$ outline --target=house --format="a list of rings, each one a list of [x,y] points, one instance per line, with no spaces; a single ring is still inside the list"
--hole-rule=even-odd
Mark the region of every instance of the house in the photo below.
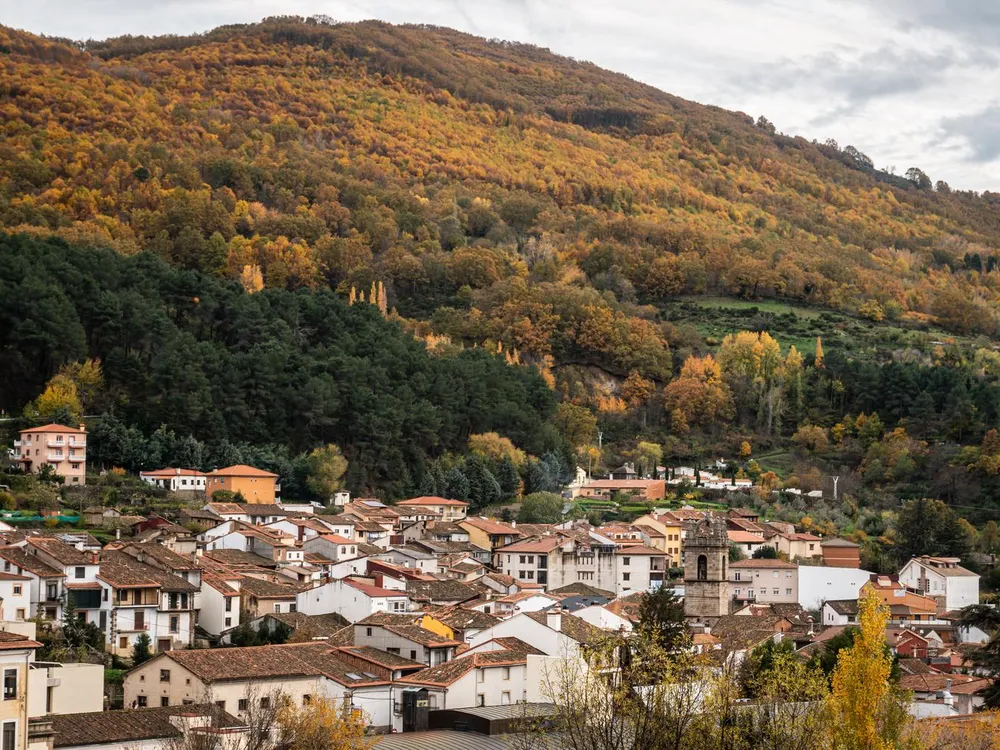
[[[53,537],[29,536],[22,547],[25,554],[32,555],[47,566],[63,574],[62,588],[67,592],[65,602],[72,602],[79,617],[85,621],[100,625],[101,587],[97,580],[97,575],[99,568],[99,554],[95,551],[84,551],[61,540]],[[46,612],[50,609],[48,595],[51,591],[52,579],[47,579],[46,598]]]
[[[325,643],[311,643],[218,649],[200,649],[165,652],[127,672],[124,682],[125,704],[171,706],[193,703],[211,703],[242,718],[252,712],[251,706],[269,709],[280,692],[296,705],[308,703],[313,696],[322,696],[364,711],[372,725],[387,728],[391,725],[390,682],[374,673],[367,674],[337,656],[337,649]]]
[[[765,540],[762,534],[740,530],[728,530],[727,532],[729,543],[734,546],[740,549],[743,554],[750,557],[758,550],[765,545]]]
[[[148,635],[155,649],[161,651],[190,647],[193,642],[197,614],[195,597],[200,587],[200,573],[197,585],[159,567],[155,567],[121,551],[105,550],[101,557],[95,594],[99,597],[98,626],[104,633],[111,653],[129,657],[140,634]]]
[[[425,613],[419,621],[421,627],[453,640],[468,642],[480,633],[493,627],[501,620],[496,616],[474,610],[464,609],[459,607],[445,607]]]
[[[639,477],[633,463],[626,463],[621,466],[611,471],[608,478],[612,480],[635,480]]]
[[[985,700],[983,693],[991,686],[991,680],[967,675],[922,673],[923,674],[903,674],[899,681],[900,688],[913,692],[913,701],[917,703],[928,701],[942,701],[953,710],[950,715],[970,715],[983,707]]]
[[[198,493],[204,493],[206,489],[206,473],[197,470],[182,468],[164,468],[156,470],[140,472],[140,479],[153,486],[173,492]]]
[[[242,497],[246,504],[275,504],[280,492],[277,474],[245,465],[236,465],[212,471],[207,475],[205,491],[210,500],[217,492],[225,491]]]
[[[26,471],[38,474],[42,466],[49,465],[54,469],[56,474],[64,478],[64,483],[68,485],[84,485],[86,476],[86,432],[85,425],[80,425],[79,429],[53,423],[20,431],[20,438],[14,441],[15,461]]]
[[[665,480],[626,478],[612,478],[601,480],[594,480],[584,485],[577,490],[577,496],[598,499],[611,500],[618,494],[629,496],[636,501],[653,501],[662,500],[666,493],[666,484]]]
[[[399,684],[427,688],[430,710],[513,705],[526,700],[526,671],[528,654],[542,655],[540,651],[516,638],[491,639],[450,661],[406,676],[398,680]]]
[[[242,610],[249,619],[268,613],[292,612],[297,611],[297,600],[301,590],[300,586],[277,580],[277,575],[255,575],[247,574],[242,576],[239,587]]]
[[[35,652],[42,644],[23,635],[6,631],[0,631],[0,667],[3,679],[3,699],[0,703],[0,736],[4,750],[26,750],[28,746],[28,724],[29,720],[28,703],[29,671]]]
[[[369,646],[392,654],[399,655],[431,667],[451,660],[462,642],[437,632],[421,627],[419,623],[423,616],[419,613],[408,614],[379,612],[356,622],[354,626],[354,646]]]
[[[890,610],[890,621],[898,623],[920,623],[938,620],[938,607],[935,599],[911,592],[894,576],[887,576],[872,574],[869,581],[862,586],[859,598],[872,591]]]
[[[58,713],[45,717],[51,724],[53,735],[51,747],[55,750],[165,750],[176,747],[217,747],[232,750],[244,746],[249,729],[244,723],[211,703],[125,710],[64,714]]]
[[[651,513],[641,516],[634,521],[633,525],[642,529],[646,529],[651,535],[649,546],[662,550],[667,556],[670,567],[682,567],[682,546],[683,526],[681,522],[670,514]],[[658,532],[658,536],[652,537],[652,531]]]
[[[620,547],[612,540],[584,526],[541,537],[530,537],[498,549],[494,552],[494,567],[521,582],[540,584],[546,588],[558,588],[572,583],[581,582],[622,595],[632,591],[644,591],[661,585],[665,574],[666,556],[662,551],[639,545]]]
[[[29,619],[30,605],[30,579],[26,576],[14,573],[2,572],[0,576],[0,621],[17,622],[23,622]]]
[[[389,549],[384,553],[378,556],[378,559],[428,574],[436,573],[438,569],[438,561],[436,556],[417,547],[403,546],[397,546]]]
[[[798,603],[798,582],[799,565],[778,559],[748,559],[729,564],[729,597],[741,602],[752,601],[770,603]]]
[[[822,553],[821,545],[822,539],[814,534],[774,528],[772,524],[768,524],[764,532],[764,536],[768,544],[787,557],[787,559],[793,561],[801,559],[810,560],[820,557]]]
[[[200,610],[198,625],[210,635],[216,635],[240,625],[241,594],[240,588],[243,577],[232,572],[227,574],[214,570],[203,570],[201,575]]]
[[[823,603],[821,614],[822,623],[825,627],[855,625],[857,624],[858,608],[858,599],[848,599],[846,600],[829,600]]]
[[[528,644],[535,650],[552,657],[567,658],[579,656],[589,644],[596,643],[606,636],[606,632],[573,615],[564,613],[558,606],[545,611],[520,613],[507,618],[488,630],[480,633],[472,638],[471,645],[475,647],[491,640],[507,637],[517,638]]]
[[[468,540],[478,547],[492,551],[499,547],[506,546],[513,543],[522,537],[522,533],[513,526],[505,523],[481,517],[468,517],[457,524],[468,533]]]
[[[62,603],[65,592],[64,583],[67,574],[45,562],[35,555],[28,554],[23,547],[0,547],[0,568],[6,574],[14,574],[25,577],[27,581],[29,617],[33,618],[40,615],[48,619],[57,620],[62,617]]]
[[[268,613],[248,621],[248,626],[256,632],[263,628],[272,632],[281,627],[288,628],[292,637],[299,641],[326,640],[350,624],[344,618],[334,613],[323,615],[308,615],[298,612],[285,612],[281,613]],[[234,630],[230,630],[220,638],[220,644],[227,644],[231,642],[230,636]]]
[[[337,613],[350,622],[357,622],[376,613],[403,613],[409,608],[409,600],[406,591],[388,589],[375,584],[373,579],[364,580],[352,577],[347,577],[322,582],[311,587],[300,590],[296,598],[296,611],[308,614],[318,614]]]
[[[899,582],[905,586],[932,598],[939,602],[941,610],[947,612],[956,611],[970,605],[979,603],[979,584],[980,576],[962,567],[958,558],[922,556],[913,558],[904,565],[899,574]]]
[[[476,598],[480,593],[476,588],[456,580],[411,580],[406,581],[406,589],[410,599],[413,603],[446,606],[459,604]]]
[[[824,539],[820,544],[821,552],[825,565],[831,567],[860,568],[860,546],[852,542],[838,538]]]
[[[414,506],[427,508],[440,512],[442,521],[459,521],[466,518],[469,504],[462,501],[432,496],[422,496],[398,502],[395,507],[403,509]]]

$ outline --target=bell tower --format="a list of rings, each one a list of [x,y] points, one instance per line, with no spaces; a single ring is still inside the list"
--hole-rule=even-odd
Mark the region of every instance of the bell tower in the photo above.
[[[688,621],[712,625],[719,618],[729,614],[728,565],[729,544],[726,523],[723,519],[706,514],[705,518],[697,522],[684,541],[685,568],[684,581],[685,588],[684,609]]]

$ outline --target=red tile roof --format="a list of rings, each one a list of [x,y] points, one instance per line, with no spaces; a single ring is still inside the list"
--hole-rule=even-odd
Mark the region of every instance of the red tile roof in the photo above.
[[[778,559],[750,559],[736,562],[730,564],[730,568],[736,568],[753,569],[757,568],[762,569],[797,569],[799,565]]]
[[[364,593],[370,597],[407,597],[407,591],[392,590],[366,583],[349,578],[345,578],[341,580],[346,584]]]
[[[450,499],[432,496],[421,496],[396,503],[396,505],[403,506],[431,506],[435,505],[456,506],[468,506],[469,503],[457,500]]]
[[[55,422],[47,425],[21,430],[21,434],[28,433],[62,433],[85,434],[85,430],[75,428],[57,424]]]
[[[746,531],[739,531],[731,530],[727,532],[729,541],[735,543],[762,543],[765,541],[762,535],[753,533]]]
[[[205,473],[197,470],[182,468],[165,468],[156,470],[140,472],[140,477],[167,478],[175,476],[197,476],[202,477],[207,475]]]

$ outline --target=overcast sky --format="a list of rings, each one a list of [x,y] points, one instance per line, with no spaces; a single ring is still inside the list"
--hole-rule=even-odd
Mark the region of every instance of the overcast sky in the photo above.
[[[374,18],[398,23],[415,22],[448,26],[483,36],[533,43],[628,75],[685,98],[768,117],[782,132],[854,145],[870,155],[878,167],[922,167],[934,180],[945,179],[955,188],[1000,190],[1000,3],[995,0],[283,0],[0,0],[0,23],[39,33],[81,39],[131,34],[191,33],[227,23],[254,21],[272,14],[325,14],[345,22]]]

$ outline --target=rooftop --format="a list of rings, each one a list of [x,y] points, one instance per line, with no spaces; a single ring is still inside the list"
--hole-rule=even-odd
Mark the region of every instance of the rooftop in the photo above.
[[[48,425],[25,429],[20,431],[21,434],[30,433],[62,433],[85,434],[85,430],[66,426],[54,423]]]
[[[45,719],[52,721],[55,732],[54,747],[138,743],[145,740],[167,739],[179,741],[183,732],[169,719],[181,716],[212,716],[210,725],[215,728],[232,728],[244,726],[237,719],[213,705],[181,705],[166,707],[155,707],[138,709],[67,714],[48,714]]]
[[[778,559],[749,559],[736,562],[730,564],[729,568],[752,569],[798,569],[798,565],[790,562]]]
[[[444,498],[433,496],[422,496],[395,503],[399,506],[431,506],[438,505],[467,507],[469,503],[458,500]]]

